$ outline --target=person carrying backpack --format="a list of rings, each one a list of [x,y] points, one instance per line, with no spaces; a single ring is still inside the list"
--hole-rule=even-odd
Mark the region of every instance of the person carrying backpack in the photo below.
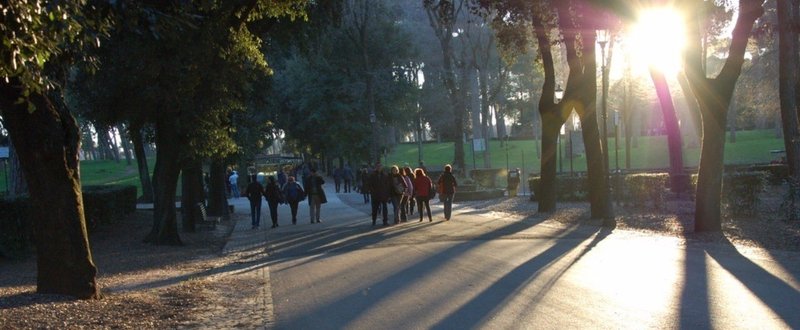
[[[305,199],[305,193],[301,186],[295,180],[295,176],[289,176],[286,184],[282,188],[282,192],[286,203],[290,206],[292,218],[292,224],[296,226],[297,218],[297,214],[299,202]]]
[[[268,203],[270,215],[272,222],[272,228],[278,228],[278,213],[277,208],[282,199],[280,189],[276,181],[275,177],[269,175],[267,184],[263,191],[263,194]]]

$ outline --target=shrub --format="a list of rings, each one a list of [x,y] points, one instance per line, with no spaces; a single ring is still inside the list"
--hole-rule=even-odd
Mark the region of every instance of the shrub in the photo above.
[[[787,164],[766,164],[764,165],[755,165],[751,166],[749,170],[756,172],[762,171],[768,173],[767,178],[767,182],[772,185],[780,185],[788,179],[789,175],[789,170]]]
[[[470,171],[470,176],[479,186],[487,188],[496,188],[496,179],[503,173],[507,171],[504,169],[495,169],[491,168],[489,169],[474,169]]]
[[[580,177],[558,176],[556,179],[556,199],[560,201],[582,201],[586,200],[587,192],[587,177]],[[528,179],[529,189],[534,193],[531,200],[536,200],[541,193],[540,188],[540,176],[536,176]]]
[[[764,190],[766,183],[768,172],[757,171],[759,172],[741,172],[725,174],[723,177],[722,198],[722,204],[727,210],[734,214],[738,213],[750,215],[755,214],[759,203],[759,193]]]
[[[135,186],[129,185],[111,185],[107,186],[83,186],[83,193],[84,206],[87,228],[93,228],[100,224],[105,224],[114,222],[120,220],[126,215],[135,211],[137,190]]]
[[[665,173],[646,173],[642,174],[634,174],[626,175],[624,179],[625,200],[637,207],[645,207],[650,202],[654,208],[660,208],[664,204],[666,192],[666,186],[669,179],[669,174]]]

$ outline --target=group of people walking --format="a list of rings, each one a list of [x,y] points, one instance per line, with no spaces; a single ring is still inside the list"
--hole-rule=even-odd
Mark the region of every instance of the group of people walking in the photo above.
[[[446,165],[443,174],[438,178],[436,187],[428,176],[424,168],[420,167],[413,170],[409,167],[401,168],[395,165],[391,167],[388,174],[382,165],[378,164],[373,172],[366,177],[363,183],[363,192],[369,195],[371,202],[371,217],[373,226],[377,224],[378,215],[380,212],[383,225],[386,226],[390,224],[388,217],[388,205],[392,206],[393,224],[405,222],[413,215],[415,203],[420,223],[424,220],[423,209],[426,213],[429,222],[433,222],[430,209],[430,201],[438,192],[443,203],[445,220],[450,220],[452,209],[452,200],[457,184],[450,165]]]
[[[285,204],[289,205],[293,224],[297,224],[297,215],[299,203],[304,200],[308,199],[310,210],[310,223],[321,223],[321,204],[328,203],[322,186],[326,181],[318,174],[316,169],[311,168],[307,176],[303,177],[303,184],[298,183],[294,175],[286,175],[283,171],[279,171],[277,180],[274,176],[269,176],[265,186],[259,182],[256,175],[251,176],[250,181],[245,191],[245,196],[249,199],[251,210],[251,224],[253,229],[260,228],[261,202],[262,196],[266,199],[273,228],[279,227],[278,218],[278,205]]]
[[[451,219],[453,197],[458,183],[452,173],[452,166],[446,165],[442,174],[435,182],[428,176],[424,166],[413,170],[409,167],[392,166],[387,170],[379,163],[373,171],[359,171],[359,189],[365,196],[365,203],[371,202],[371,217],[373,226],[377,224],[377,220],[379,213],[384,226],[406,222],[416,211],[420,223],[426,214],[429,222],[433,221],[430,208],[430,201],[438,193],[444,207],[445,222]],[[305,173],[300,170],[291,171],[294,175],[288,175],[281,168],[277,174],[277,179],[273,176],[268,176],[265,186],[261,184],[256,175],[251,176],[243,195],[250,200],[252,229],[256,229],[260,227],[261,198],[266,199],[273,228],[279,227],[278,218],[278,205],[289,204],[293,224],[297,224],[297,213],[300,202],[308,198],[310,217],[310,223],[321,223],[321,205],[328,202],[323,187],[325,181],[312,166]],[[352,177],[348,167],[340,172],[341,177]],[[345,192],[350,192],[350,179],[345,181]],[[302,185],[298,183],[295,175],[302,175]],[[392,208],[392,222],[388,218],[390,204]]]

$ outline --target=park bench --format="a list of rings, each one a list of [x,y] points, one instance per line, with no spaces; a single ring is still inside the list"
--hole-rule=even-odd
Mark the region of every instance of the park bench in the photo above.
[[[216,228],[216,225],[220,223],[222,217],[216,216],[208,216],[205,205],[201,202],[196,204],[197,211],[200,216],[200,221],[195,225],[199,228],[208,229],[212,230]]]

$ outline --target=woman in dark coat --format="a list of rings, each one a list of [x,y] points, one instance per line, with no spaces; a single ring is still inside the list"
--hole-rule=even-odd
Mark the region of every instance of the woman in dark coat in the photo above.
[[[391,183],[391,177],[385,173],[383,168],[379,163],[376,168],[368,178],[366,182],[367,188],[370,193],[372,210],[372,225],[376,225],[377,215],[381,210],[383,223],[384,226],[388,225],[388,202],[390,197]]]
[[[269,175],[267,184],[265,188],[263,194],[268,203],[270,215],[272,222],[272,228],[278,227],[278,212],[277,210],[278,204],[282,202],[282,199],[280,189],[274,177]]]
[[[321,208],[321,204],[327,203],[326,196],[322,186],[325,182],[323,178],[318,174],[316,168],[312,168],[307,179],[304,180],[304,190],[308,195],[311,223],[321,223],[320,216]]]
[[[455,189],[457,186],[457,182],[455,178],[452,173],[452,166],[448,164],[444,168],[444,174],[443,172],[437,181],[437,185],[440,194],[440,198],[444,205],[444,212],[445,220],[450,220],[452,212],[452,206],[453,198],[455,193]]]

